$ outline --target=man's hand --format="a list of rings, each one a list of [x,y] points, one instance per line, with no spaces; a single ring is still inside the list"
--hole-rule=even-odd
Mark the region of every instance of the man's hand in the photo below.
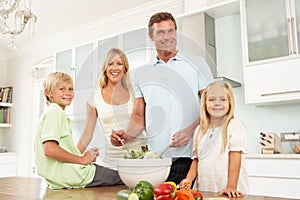
[[[177,132],[172,136],[171,147],[179,147],[187,145],[189,141],[190,137],[191,136],[182,131],[179,131]]]

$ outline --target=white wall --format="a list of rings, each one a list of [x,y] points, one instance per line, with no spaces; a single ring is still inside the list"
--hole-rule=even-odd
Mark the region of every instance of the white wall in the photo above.
[[[259,132],[276,132],[279,136],[281,132],[289,132],[300,131],[300,104],[293,104],[270,106],[258,107],[251,105],[245,105],[244,100],[244,86],[242,83],[242,87],[234,89],[236,103],[235,116],[243,120],[247,127],[248,131],[248,149],[249,153],[260,153],[259,136]],[[241,44],[240,16],[241,15],[236,14],[225,17],[216,19],[216,32],[217,60],[219,72],[240,82],[243,83],[242,49]],[[286,153],[291,152],[289,144],[283,143],[282,153]]]
[[[0,87],[2,86],[6,86],[6,61],[4,57],[2,58],[1,54],[0,56]],[[0,128],[0,146],[3,146],[3,134],[5,134],[5,130],[4,128]]]

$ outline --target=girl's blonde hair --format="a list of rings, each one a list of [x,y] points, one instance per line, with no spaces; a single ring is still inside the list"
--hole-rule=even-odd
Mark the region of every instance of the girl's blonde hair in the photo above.
[[[208,85],[202,94],[201,98],[201,102],[200,123],[200,127],[198,135],[202,137],[206,134],[209,128],[210,120],[210,116],[208,112],[207,113],[207,108],[206,101],[208,97],[208,93],[211,88],[216,87],[223,87],[225,90],[225,92],[229,102],[229,110],[225,117],[222,132],[222,149],[221,154],[225,151],[227,144],[227,130],[230,120],[234,118],[234,98],[232,88],[230,84],[226,82],[222,81],[214,81]]]
[[[55,87],[56,87],[61,84],[66,82],[68,83],[72,83],[73,85],[73,80],[71,76],[66,73],[62,72],[53,72],[49,74],[48,74],[47,78],[44,80],[43,84],[44,92],[44,96],[45,94],[47,104],[51,103],[50,98],[50,96]]]
[[[127,58],[123,51],[117,48],[113,48],[108,51],[108,52],[105,60],[103,64],[100,78],[99,83],[100,88],[103,88],[107,86],[108,82],[108,78],[106,73],[110,62],[118,57],[122,60],[123,65],[125,69],[124,70],[124,76],[121,81],[122,84],[125,88],[130,89],[132,88],[130,80],[129,71],[129,63]]]

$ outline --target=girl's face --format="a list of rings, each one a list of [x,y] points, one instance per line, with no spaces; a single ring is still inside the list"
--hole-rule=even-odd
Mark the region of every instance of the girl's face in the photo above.
[[[229,101],[228,97],[224,88],[220,86],[213,86],[208,90],[207,95],[206,101],[207,111],[210,115],[211,118],[224,118],[228,112],[229,110]]]
[[[117,82],[121,81],[125,74],[125,69],[124,64],[121,58],[119,57],[120,56],[116,57],[109,62],[106,70],[106,74],[108,78],[108,82],[110,82],[114,84],[119,83]]]
[[[58,84],[53,90],[50,94],[49,97],[51,102],[54,102],[61,106],[62,109],[64,110],[66,106],[68,106],[71,104],[74,97],[73,84],[68,82],[65,82]]]

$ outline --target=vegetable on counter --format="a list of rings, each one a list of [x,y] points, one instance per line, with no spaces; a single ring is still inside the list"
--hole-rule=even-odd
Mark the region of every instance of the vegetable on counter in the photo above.
[[[176,200],[194,200],[194,195],[193,197],[192,190],[190,189],[181,189],[177,191],[176,196],[177,194]]]
[[[133,192],[137,194],[139,198],[139,200],[153,200],[154,195],[153,192],[154,188],[152,184],[150,182],[142,180],[143,181],[139,181],[139,183],[134,187]]]
[[[176,190],[175,192],[176,187],[174,187],[174,185],[167,183],[157,185],[154,189],[154,200],[173,200],[176,196]]]
[[[132,192],[131,190],[127,190],[123,189],[125,190],[121,190],[117,192],[116,197],[117,200],[128,200],[129,196]]]
[[[195,200],[203,200],[203,198],[204,198],[202,193],[200,192],[199,192],[192,190],[191,193],[192,191],[192,195],[193,195]]]

